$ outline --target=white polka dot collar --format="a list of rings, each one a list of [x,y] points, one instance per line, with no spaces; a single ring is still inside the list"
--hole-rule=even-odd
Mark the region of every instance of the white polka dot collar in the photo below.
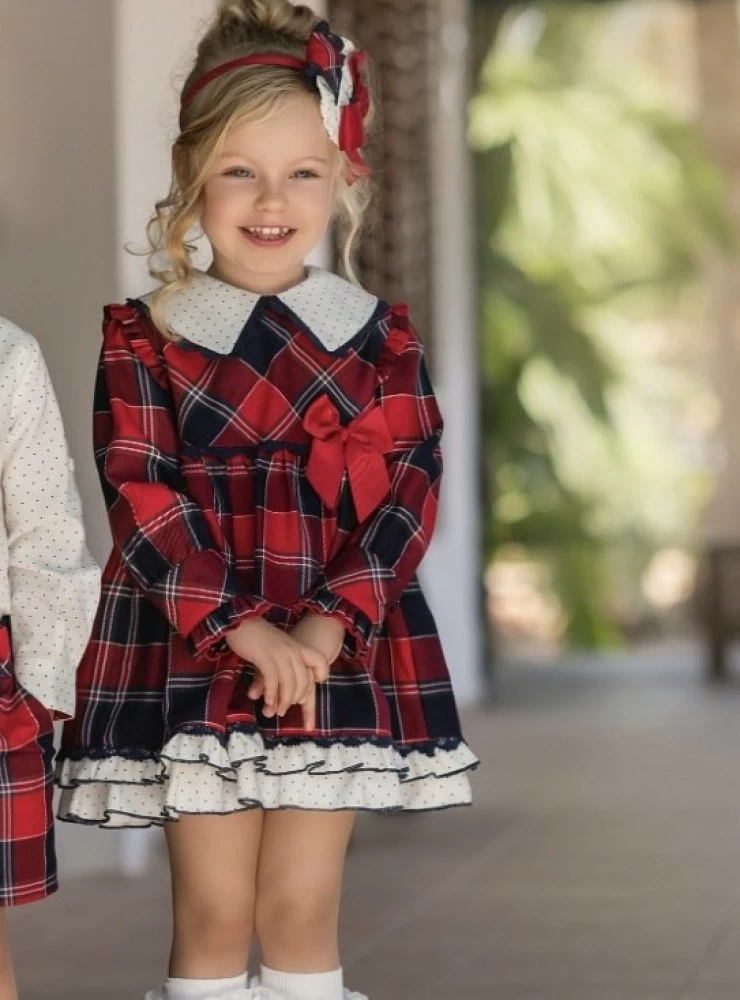
[[[257,305],[264,297],[221,281],[201,271],[196,271],[190,284],[166,303],[165,313],[170,329],[191,342],[220,354],[229,354]],[[337,351],[367,325],[378,306],[378,299],[354,284],[328,271],[308,266],[305,280],[275,297],[291,311],[328,351]],[[140,300],[147,304],[151,298],[151,293]]]

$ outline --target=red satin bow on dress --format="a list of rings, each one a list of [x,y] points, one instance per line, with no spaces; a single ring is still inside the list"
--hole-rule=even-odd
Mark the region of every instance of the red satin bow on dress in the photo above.
[[[361,523],[378,507],[390,492],[391,484],[384,456],[394,449],[394,441],[382,411],[377,406],[358,417],[347,426],[341,425],[338,411],[327,395],[323,395],[314,402],[308,410],[304,419],[304,427],[313,439],[307,470],[307,478],[324,503],[331,508],[337,508],[343,475],[346,468],[358,519]]]

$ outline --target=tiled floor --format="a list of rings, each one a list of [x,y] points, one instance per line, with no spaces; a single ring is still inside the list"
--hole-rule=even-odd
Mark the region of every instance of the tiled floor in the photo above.
[[[378,1000],[732,1000],[740,998],[740,679],[721,691],[704,688],[692,650],[664,648],[657,653],[545,668],[509,668],[501,677],[497,707],[468,715],[467,733],[486,764],[476,780],[477,808],[430,817],[363,820],[358,832],[349,869],[344,916],[344,952],[348,984]],[[144,881],[69,880],[56,900],[13,914],[23,1000],[130,1000],[161,979],[169,926],[166,877],[162,870]]]

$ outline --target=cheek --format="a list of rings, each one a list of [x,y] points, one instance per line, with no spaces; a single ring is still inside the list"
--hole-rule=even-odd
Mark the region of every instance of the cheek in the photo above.
[[[220,227],[233,224],[238,217],[239,207],[243,202],[243,197],[239,198],[237,190],[225,188],[216,184],[209,186],[207,183],[204,193],[204,204],[202,218],[202,225],[204,229]]]
[[[319,228],[325,228],[329,223],[331,217],[333,204],[331,187],[327,186],[324,190],[312,192],[311,197],[306,199],[304,207],[306,218],[310,220],[312,227]]]

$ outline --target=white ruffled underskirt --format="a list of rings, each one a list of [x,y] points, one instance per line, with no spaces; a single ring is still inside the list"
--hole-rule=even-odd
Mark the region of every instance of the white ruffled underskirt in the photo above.
[[[62,790],[58,814],[61,820],[99,825],[104,828],[143,827],[191,814],[227,814],[250,808],[281,809],[384,811],[428,811],[470,804],[472,796],[468,774],[479,762],[464,742],[451,749],[437,748],[432,755],[417,750],[403,755],[392,746],[332,744],[326,748],[308,741],[267,747],[258,733],[232,732],[226,746],[214,735],[178,733],[165,745],[159,759],[137,760],[119,756],[65,760],[58,766],[57,781]]]

